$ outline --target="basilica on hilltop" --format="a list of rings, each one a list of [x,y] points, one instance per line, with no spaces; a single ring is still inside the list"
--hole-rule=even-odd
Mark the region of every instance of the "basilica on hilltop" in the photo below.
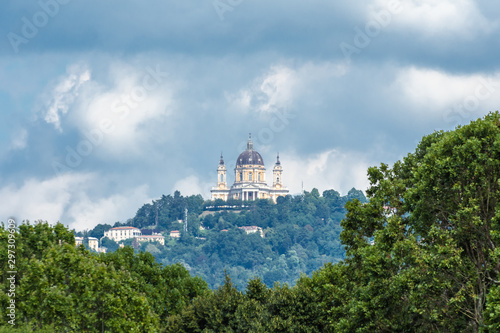
[[[278,196],[285,196],[290,192],[283,186],[282,179],[283,169],[279,159],[279,154],[273,169],[273,181],[272,186],[267,185],[265,177],[266,171],[262,157],[253,147],[253,143],[250,136],[247,145],[247,149],[238,156],[235,169],[235,180],[233,185],[229,188],[227,185],[226,171],[227,171],[222,154],[217,170],[218,173],[217,186],[211,189],[211,200],[221,199],[225,201],[229,199],[245,200],[246,201],[260,199],[271,199],[276,203]]]

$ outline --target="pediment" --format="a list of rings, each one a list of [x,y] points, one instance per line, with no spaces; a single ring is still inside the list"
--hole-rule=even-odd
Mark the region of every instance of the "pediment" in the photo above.
[[[254,184],[250,183],[251,184],[244,184],[242,187],[242,189],[254,189],[256,190],[264,188],[264,186],[258,184]]]

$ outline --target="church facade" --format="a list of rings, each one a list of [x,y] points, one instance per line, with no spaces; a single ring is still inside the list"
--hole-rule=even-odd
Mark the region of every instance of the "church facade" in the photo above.
[[[234,184],[229,188],[227,184],[227,171],[222,154],[217,170],[218,175],[217,186],[211,189],[211,200],[221,199],[225,201],[232,199],[248,201],[259,199],[271,199],[276,203],[278,196],[285,196],[290,192],[283,186],[282,179],[283,169],[278,155],[273,170],[273,182],[271,187],[266,182],[266,171],[263,159],[259,153],[253,149],[253,143],[250,136],[247,145],[247,149],[240,154],[236,162]]]

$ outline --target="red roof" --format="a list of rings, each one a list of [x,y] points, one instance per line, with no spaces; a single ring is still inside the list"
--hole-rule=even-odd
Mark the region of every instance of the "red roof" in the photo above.
[[[111,230],[128,230],[132,229],[136,230],[140,230],[140,229],[133,227],[128,226],[124,227],[117,227],[109,229]]]
[[[252,230],[259,229],[259,227],[257,226],[241,226],[243,227],[239,227],[239,229],[248,230]]]

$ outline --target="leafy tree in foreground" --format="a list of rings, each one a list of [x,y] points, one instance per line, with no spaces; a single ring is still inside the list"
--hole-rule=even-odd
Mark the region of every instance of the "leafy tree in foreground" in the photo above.
[[[16,322],[21,332],[40,331],[73,332],[157,332],[169,316],[179,313],[195,298],[208,292],[207,284],[199,278],[190,276],[188,271],[180,265],[164,267],[157,263],[152,255],[148,253],[134,254],[133,248],[127,247],[108,254],[93,254],[81,246],[76,248],[73,233],[59,223],[53,227],[44,222],[40,221],[33,225],[27,223],[19,226],[19,231],[16,235]],[[8,289],[7,261],[2,261],[3,268],[0,274],[0,310],[5,313],[10,300],[6,293]],[[7,258],[8,231],[0,227],[0,257]],[[0,328],[14,329],[7,321],[8,317],[0,316]]]
[[[276,284],[271,290],[258,278],[249,280],[245,293],[239,292],[226,273],[226,280],[224,284],[212,293],[196,299],[179,314],[170,317],[166,331],[171,332],[271,332],[291,332],[295,333],[308,332],[323,332],[328,331],[328,323],[325,311],[318,309],[321,305],[315,292],[311,289],[311,285],[301,284],[291,288],[286,285]]]
[[[347,259],[341,264],[327,266],[314,274],[309,284],[326,291],[318,294],[318,299],[328,311],[331,328],[340,332],[396,331],[429,332],[462,332],[495,331],[499,326],[499,283],[500,263],[498,253],[500,222],[500,116],[497,112],[450,132],[438,132],[424,137],[414,153],[395,163],[391,169],[385,164],[368,170],[371,187],[367,192],[370,202],[363,204],[356,200],[347,204],[348,213],[342,223],[341,239],[346,248]]]

